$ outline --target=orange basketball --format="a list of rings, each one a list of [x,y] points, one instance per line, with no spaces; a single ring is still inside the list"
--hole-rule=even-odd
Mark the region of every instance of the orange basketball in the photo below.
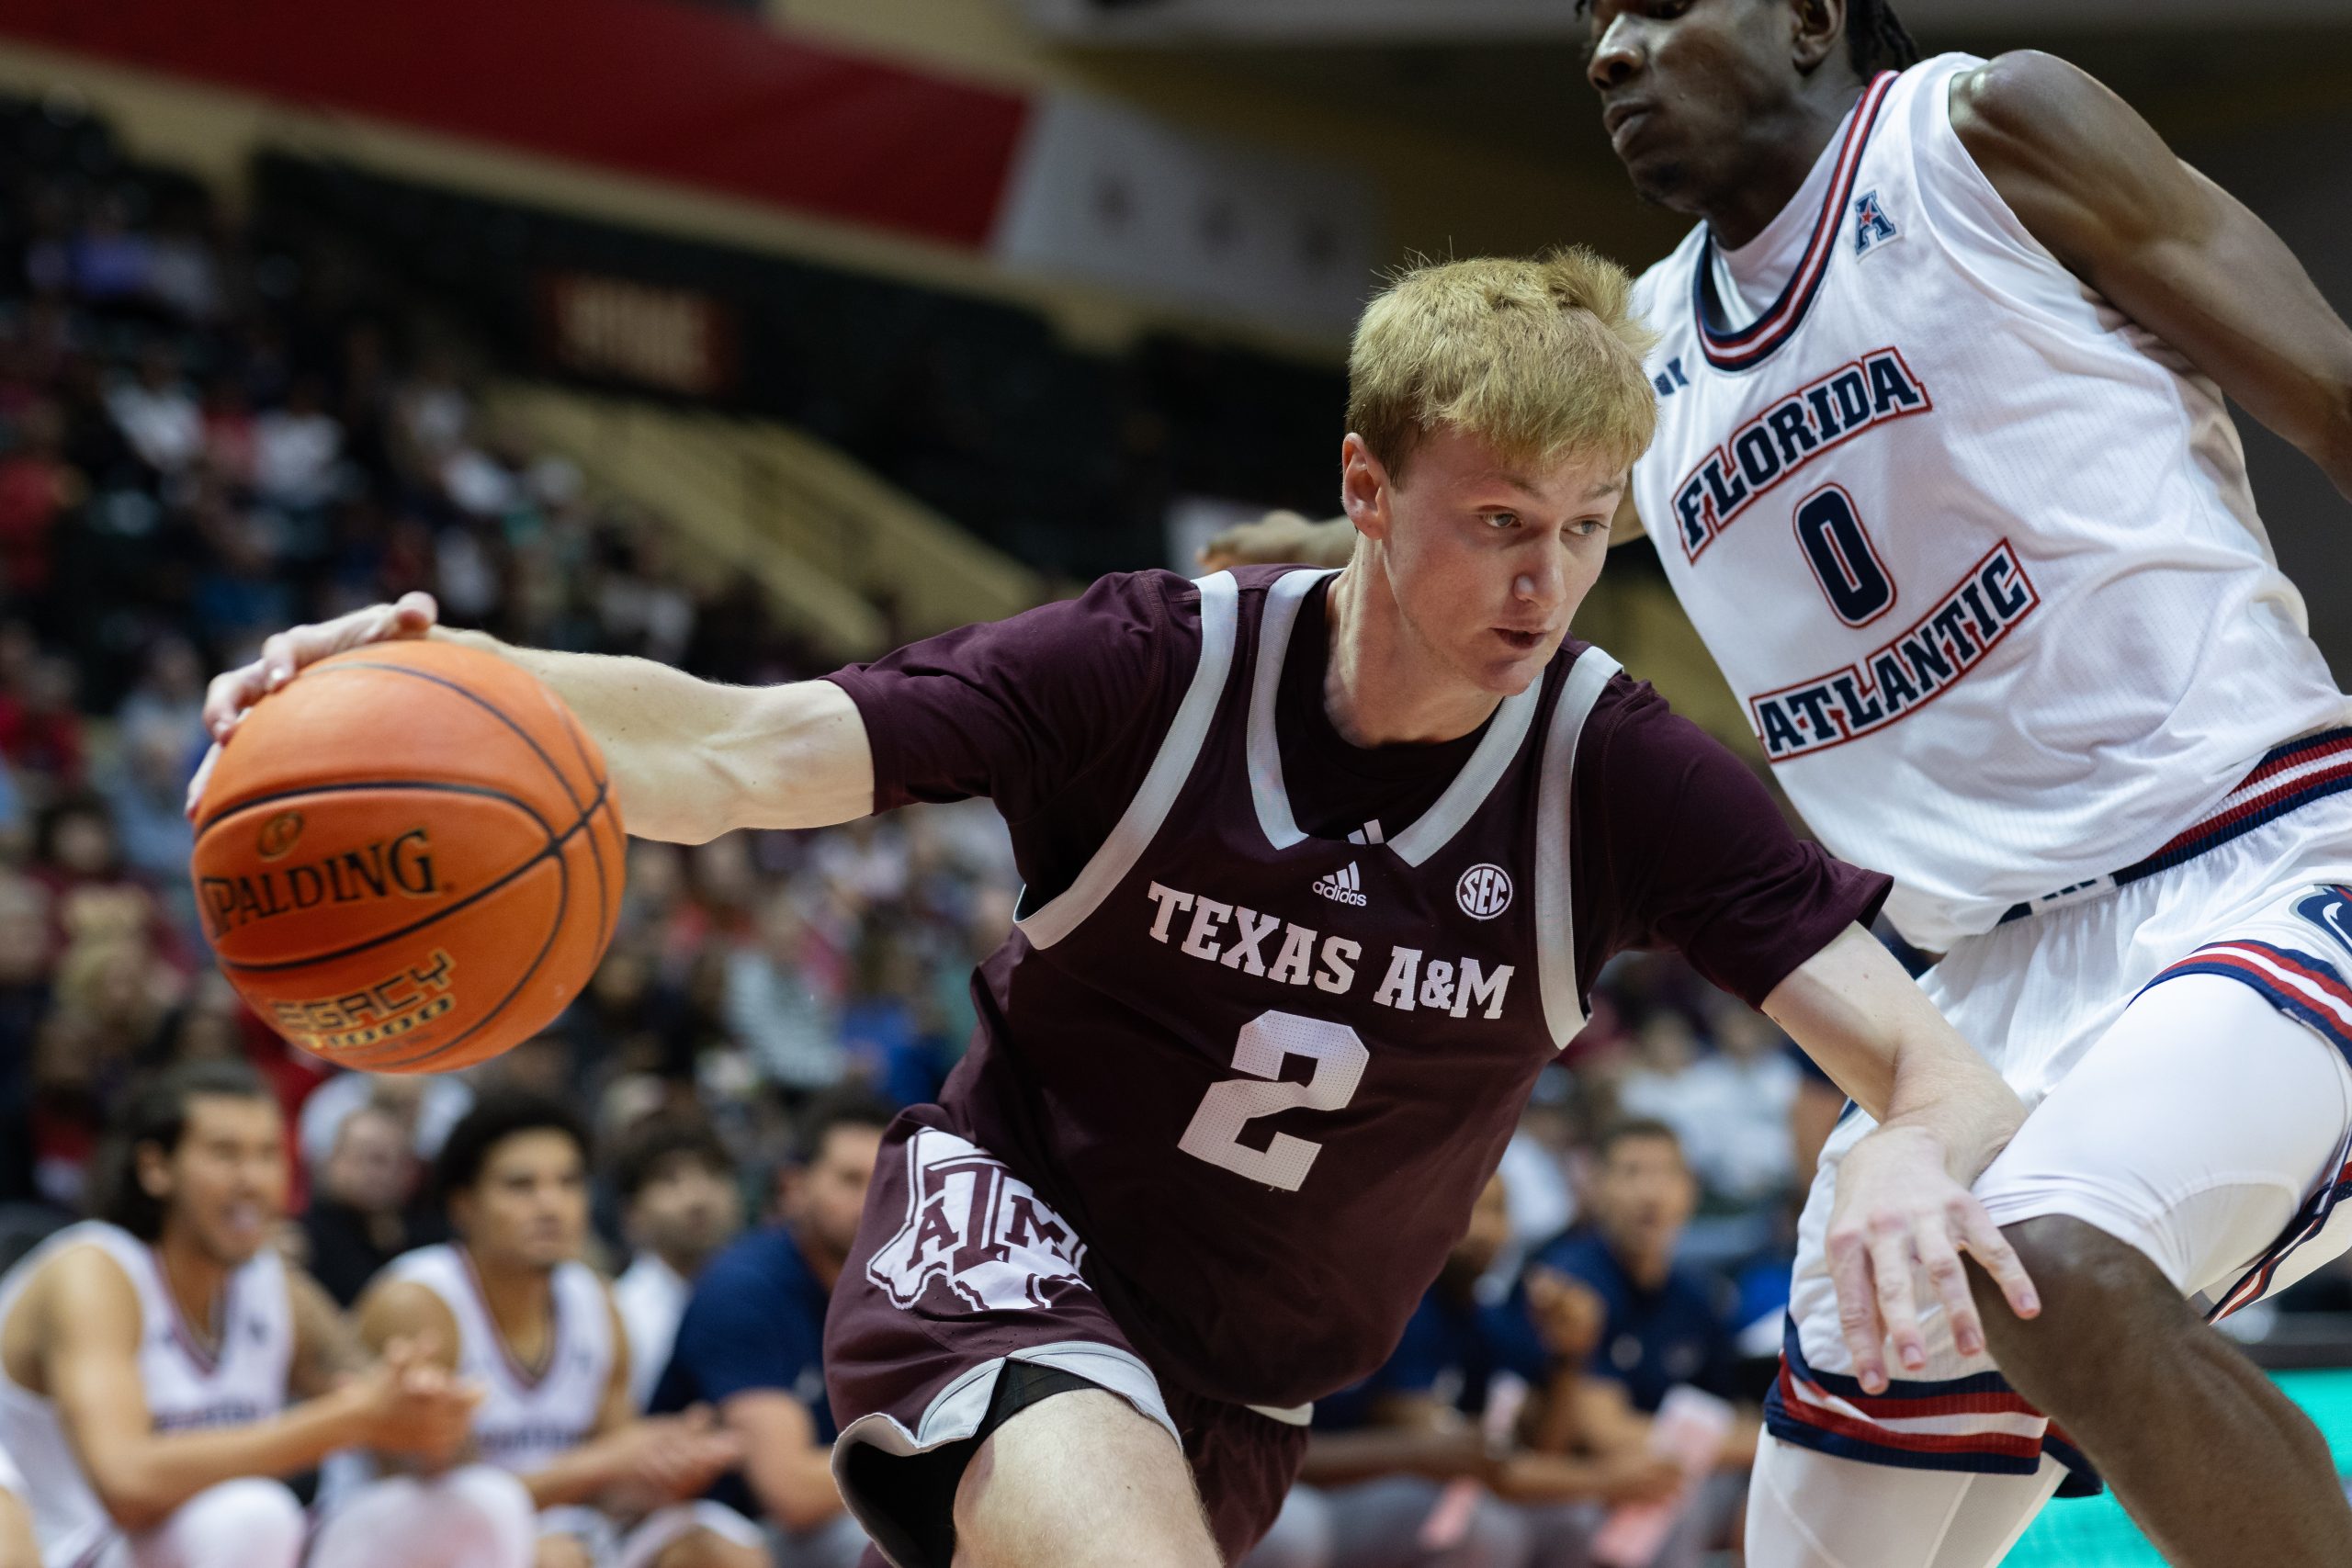
[[[559,699],[527,671],[493,655],[443,642],[398,641],[323,659],[259,703],[229,739],[199,806],[191,870],[205,929],[222,970],[249,1002],[291,1043],[342,1065],[376,1072],[453,1071],[498,1054],[544,1028],[587,983],[613,932],[622,895],[625,840],[600,752]]]

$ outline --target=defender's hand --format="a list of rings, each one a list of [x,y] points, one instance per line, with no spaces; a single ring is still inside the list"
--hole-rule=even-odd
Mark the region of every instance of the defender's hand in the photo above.
[[[1241,565],[1299,563],[1319,566],[1344,566],[1352,552],[1355,532],[1344,518],[1318,523],[1291,511],[1276,511],[1255,522],[1235,525],[1216,535],[1198,554],[1202,568],[1214,571]]]
[[[274,634],[264,642],[259,657],[251,663],[216,676],[209,685],[202,719],[212,743],[188,786],[184,810],[192,819],[220,754],[221,745],[255,704],[290,681],[300,670],[331,655],[372,643],[425,637],[437,620],[437,606],[430,594],[412,591],[394,604],[372,605],[321,623]]]
[[[2022,1319],[2038,1315],[2041,1303],[2025,1269],[1981,1202],[1949,1171],[1940,1142],[1917,1127],[1882,1127],[1857,1143],[1840,1165],[1826,1243],[1827,1259],[1838,1298],[1840,1330],[1865,1393],[1878,1394],[1889,1385],[1884,1354],[1889,1341],[1904,1371],[1919,1372],[1928,1364],[1915,1290],[1915,1265],[1923,1270],[1950,1320],[1954,1342],[1962,1354],[1976,1355],[1984,1348],[1984,1331],[1959,1254],[1970,1252],[1999,1286],[2007,1303]]]

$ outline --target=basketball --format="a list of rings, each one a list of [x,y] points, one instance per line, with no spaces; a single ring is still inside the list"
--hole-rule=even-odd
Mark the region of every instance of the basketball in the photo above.
[[[203,926],[222,971],[255,1010],[292,1043],[344,1066],[389,1073],[452,1071],[497,1055],[544,1028],[586,984],[610,940],[620,907],[626,841],[599,750],[560,700],[529,672],[498,657],[448,643],[408,640],[357,649],[322,660],[256,705],[227,742],[199,806],[191,868]]]

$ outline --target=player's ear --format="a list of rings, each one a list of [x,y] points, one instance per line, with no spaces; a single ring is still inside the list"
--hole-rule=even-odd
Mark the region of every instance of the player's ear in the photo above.
[[[1388,469],[1360,434],[1351,433],[1344,438],[1342,455],[1342,502],[1347,516],[1363,536],[1383,539],[1387,532],[1392,488]]]
[[[171,1181],[168,1157],[159,1144],[151,1141],[138,1144],[133,1155],[135,1179],[141,1192],[158,1202],[165,1201],[170,1194]]]
[[[1790,0],[1792,28],[1791,58],[1799,72],[1808,75],[1845,46],[1845,31],[1849,8],[1847,0]]]

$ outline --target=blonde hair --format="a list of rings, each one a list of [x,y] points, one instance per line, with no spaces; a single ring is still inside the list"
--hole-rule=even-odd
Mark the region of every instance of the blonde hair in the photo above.
[[[1507,463],[1546,468],[1571,454],[1627,469],[1650,444],[1656,425],[1656,393],[1643,363],[1657,336],[1632,315],[1632,282],[1625,271],[1589,249],[1573,246],[1534,259],[1492,258],[1415,265],[1397,274],[1367,307],[1357,327],[1350,360],[1349,424],[1398,480],[1421,440],[1443,425],[1492,444]]]

